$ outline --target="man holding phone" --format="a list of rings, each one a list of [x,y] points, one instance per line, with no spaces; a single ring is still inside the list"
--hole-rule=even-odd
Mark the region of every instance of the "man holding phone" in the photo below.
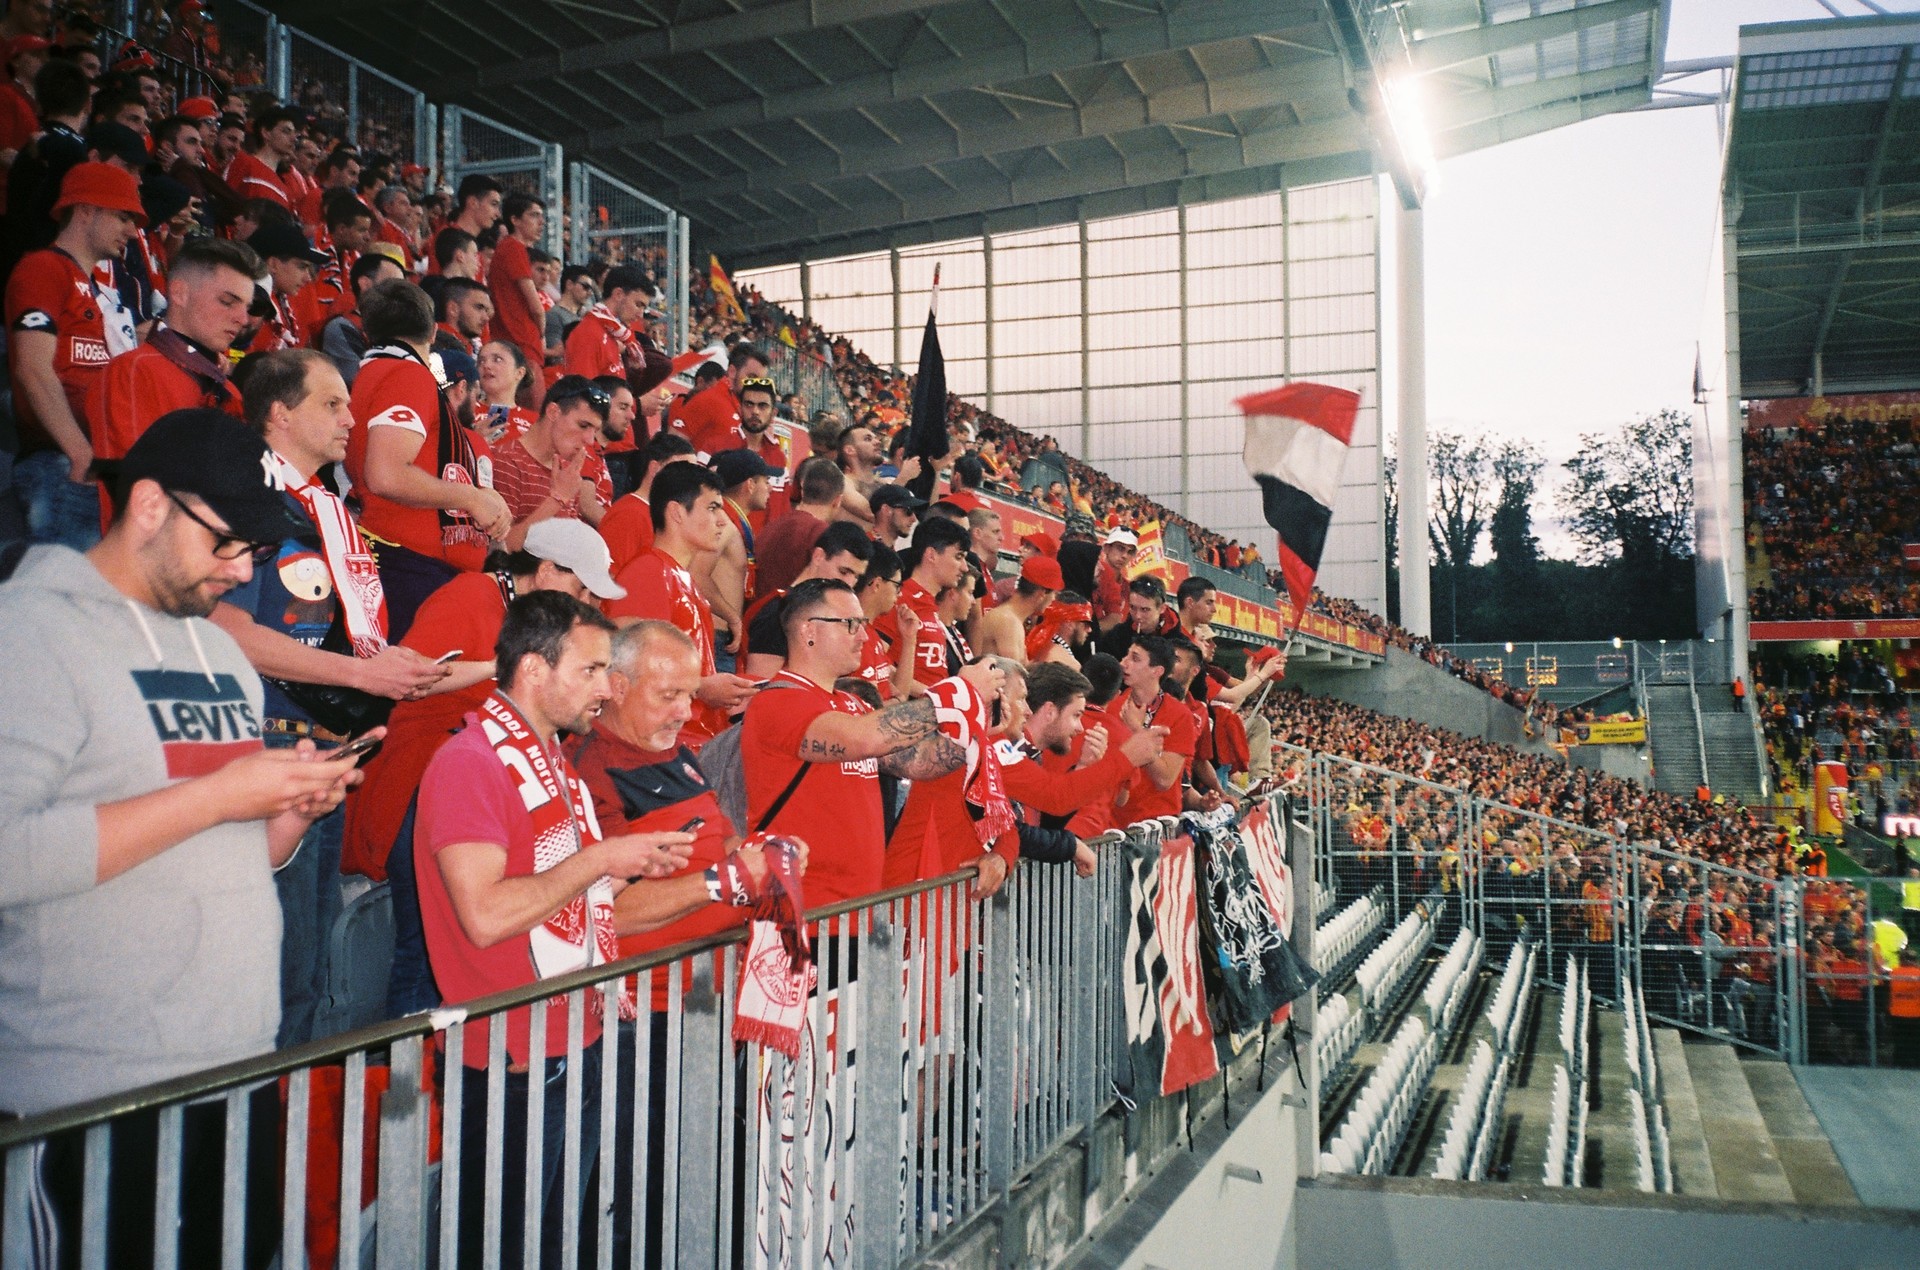
[[[343,457],[352,420],[347,387],[332,361],[314,350],[287,350],[254,357],[246,365],[241,392],[246,422],[266,440],[292,512],[310,526],[312,542],[288,539],[248,583],[229,592],[214,609],[213,620],[231,635],[265,682],[264,741],[269,747],[292,746],[305,739],[328,751],[366,728],[326,714],[323,703],[411,700],[430,693],[450,672],[410,649],[388,645],[383,591],[370,551],[343,503],[315,478],[322,467]],[[341,912],[340,859],[344,813],[338,810],[313,824],[296,859],[275,876],[282,906],[282,1012],[278,1044],[285,1046],[313,1039],[318,1005],[324,1000],[332,925]],[[363,711],[366,721],[385,718],[384,710]]]

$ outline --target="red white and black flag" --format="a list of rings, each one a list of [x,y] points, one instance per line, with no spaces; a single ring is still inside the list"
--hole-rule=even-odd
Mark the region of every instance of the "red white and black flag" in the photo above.
[[[1312,383],[1296,383],[1237,400],[1246,418],[1243,460],[1262,490],[1265,518],[1278,534],[1278,557],[1297,625],[1310,599],[1361,398],[1350,390]]]

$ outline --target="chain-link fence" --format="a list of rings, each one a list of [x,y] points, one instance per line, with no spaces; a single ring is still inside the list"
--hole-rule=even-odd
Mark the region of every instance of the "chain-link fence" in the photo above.
[[[1477,850],[1472,858],[1481,892],[1482,931],[1490,958],[1497,958],[1522,937],[1538,940],[1545,955],[1540,971],[1549,973],[1574,951],[1588,968],[1592,992],[1601,1000],[1617,1003],[1622,974],[1617,937],[1623,906],[1622,864],[1619,842],[1608,834],[1520,808],[1475,798]]]
[[[363,153],[377,152],[432,168],[435,157],[433,111],[425,94],[296,29],[279,24],[276,34],[281,47],[279,64],[287,67],[288,82],[285,97],[338,141],[356,146]]]
[[[453,189],[468,175],[488,175],[508,191],[535,195],[543,200],[548,210],[545,249],[560,258],[566,251],[566,212],[562,147],[455,105],[440,110],[441,138],[440,154],[445,182]]]
[[[660,288],[660,307],[649,316],[655,339],[665,347],[684,348],[688,317],[684,289],[673,284],[679,255],[678,240],[685,232],[685,220],[672,209],[592,165],[577,162],[569,165],[566,236],[569,260],[580,263],[596,257],[615,266],[627,265],[641,268]]]

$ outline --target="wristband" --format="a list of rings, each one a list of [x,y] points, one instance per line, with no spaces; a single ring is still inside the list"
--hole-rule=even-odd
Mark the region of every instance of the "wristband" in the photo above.
[[[722,896],[719,865],[715,864],[703,872],[703,878],[709,900],[715,903],[721,902]]]

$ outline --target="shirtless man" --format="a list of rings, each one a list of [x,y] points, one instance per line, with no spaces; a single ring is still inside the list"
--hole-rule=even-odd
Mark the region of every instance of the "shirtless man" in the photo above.
[[[1026,637],[1028,623],[1040,615],[1065,586],[1058,562],[1047,556],[1034,556],[1026,559],[1014,592],[1008,600],[986,611],[979,620],[979,653],[1006,657],[1024,664],[1027,660]]]

